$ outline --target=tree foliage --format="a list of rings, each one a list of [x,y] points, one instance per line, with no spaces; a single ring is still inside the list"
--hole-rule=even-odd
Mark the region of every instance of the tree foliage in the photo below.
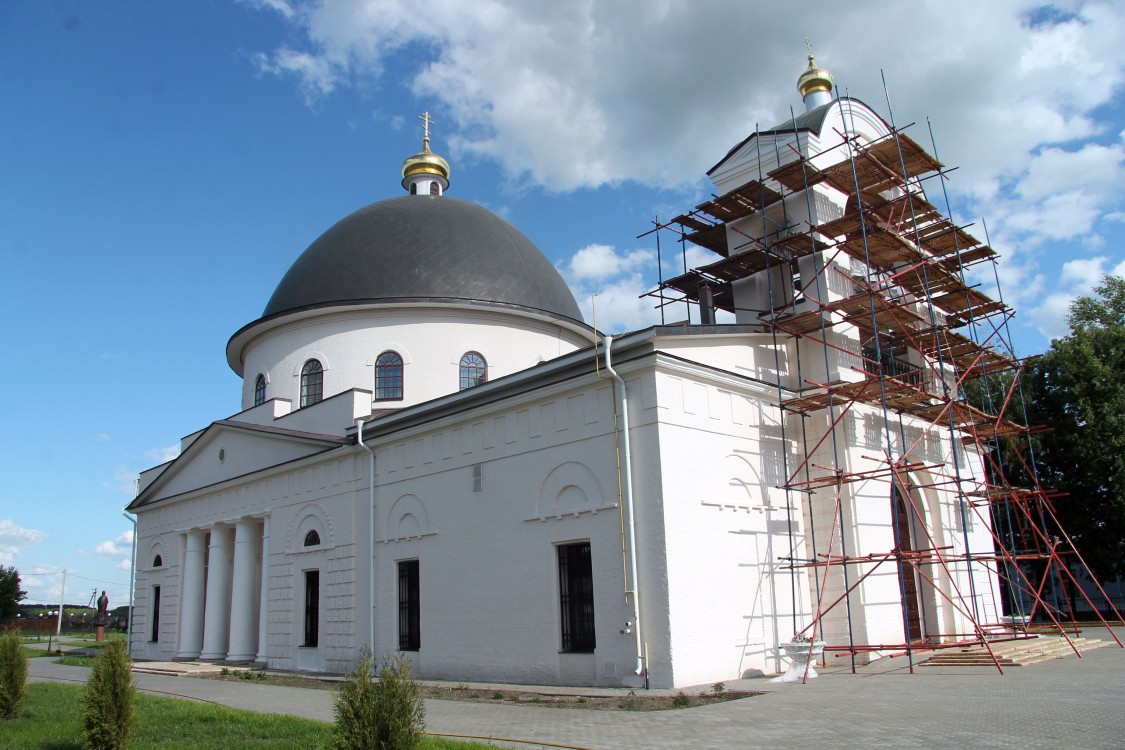
[[[84,736],[87,747],[93,750],[121,750],[126,747],[128,736],[136,721],[135,701],[136,689],[131,672],[132,662],[123,639],[110,639],[95,659],[82,699]]]
[[[1037,439],[1039,478],[1043,486],[1070,494],[1056,502],[1060,520],[1096,576],[1105,581],[1125,575],[1125,278],[1108,276],[1091,296],[1079,298],[1072,304],[1068,318],[1071,333],[1053,341],[1049,351],[1033,363],[1030,373],[1031,396],[1029,406],[1031,424],[1045,424],[1053,430]]]
[[[0,718],[10,719],[16,716],[26,697],[26,685],[28,670],[27,657],[22,648],[19,630],[9,629],[0,636]]]
[[[21,580],[17,569],[9,566],[0,566],[0,621],[5,621],[14,617],[19,610],[19,603],[27,596],[27,592],[21,589]]]
[[[420,745],[425,713],[421,688],[411,674],[411,663],[399,655],[383,657],[379,677],[373,681],[374,659],[369,649],[364,648],[354,669],[347,677],[334,699],[335,726],[334,746],[340,750],[413,750]]]

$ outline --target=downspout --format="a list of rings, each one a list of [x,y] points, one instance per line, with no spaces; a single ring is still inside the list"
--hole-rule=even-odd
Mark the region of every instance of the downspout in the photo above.
[[[120,513],[133,524],[130,576],[129,597],[129,612],[127,622],[127,638],[131,654],[132,644],[133,605],[136,561],[137,533],[137,519],[129,515],[126,508],[123,508]]]
[[[360,446],[369,453],[371,458],[369,466],[369,501],[368,505],[371,515],[369,526],[369,625],[368,646],[374,656],[375,652],[375,528],[376,518],[375,495],[375,476],[376,460],[374,451],[364,443],[363,431],[365,420],[357,418],[356,422],[358,431],[357,439]]]
[[[628,566],[632,586],[631,590],[627,588],[626,593],[631,595],[633,612],[633,629],[636,651],[636,664],[635,675],[645,675],[645,659],[639,615],[639,587],[637,567],[635,523],[633,501],[633,490],[627,390],[625,382],[613,368],[611,352],[613,337],[609,335],[603,335],[605,351],[605,368],[620,387],[615,389],[620,407],[622,423],[622,432],[624,475],[623,498],[625,509],[628,540]]]

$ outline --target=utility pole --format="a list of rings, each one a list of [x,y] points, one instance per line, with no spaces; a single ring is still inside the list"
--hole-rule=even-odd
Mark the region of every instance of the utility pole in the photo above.
[[[62,584],[60,598],[60,604],[58,612],[58,616],[56,630],[56,636],[61,638],[61,626],[64,613],[65,590],[67,570],[65,568],[62,573]]]

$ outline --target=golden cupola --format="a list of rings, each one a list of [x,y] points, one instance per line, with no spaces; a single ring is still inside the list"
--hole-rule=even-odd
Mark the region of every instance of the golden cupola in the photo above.
[[[419,117],[423,122],[424,128],[423,146],[420,152],[409,157],[404,161],[402,169],[402,185],[410,194],[440,195],[448,188],[450,169],[448,162],[442,157],[432,152],[429,145],[429,127],[433,122],[428,112]]]
[[[798,79],[798,88],[806,107],[807,112],[831,101],[834,88],[834,79],[829,70],[817,66],[810,48],[808,55],[808,67]]]

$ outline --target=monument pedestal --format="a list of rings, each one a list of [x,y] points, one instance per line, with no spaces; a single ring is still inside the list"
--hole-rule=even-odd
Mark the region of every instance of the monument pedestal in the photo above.
[[[100,624],[96,626],[95,635],[95,640],[99,643],[104,641],[105,637],[105,626]]]

